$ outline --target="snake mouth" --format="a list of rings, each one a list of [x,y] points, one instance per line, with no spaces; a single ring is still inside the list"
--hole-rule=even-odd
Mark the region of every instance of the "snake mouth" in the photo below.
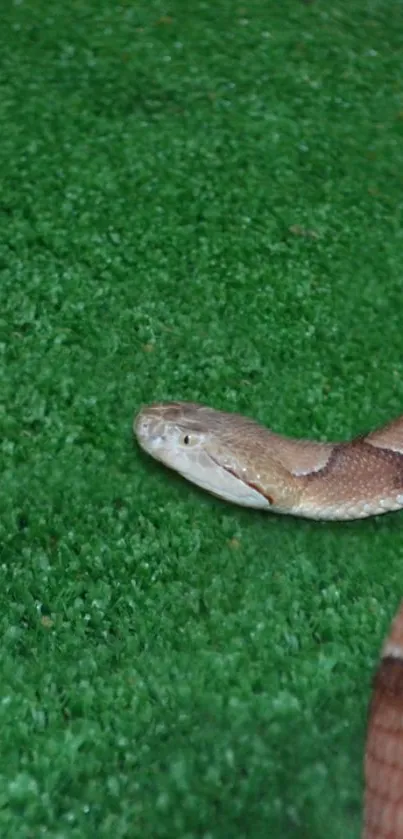
[[[228,466],[221,464],[214,456],[209,453],[209,457],[214,464],[220,469],[221,469],[231,476],[239,481],[245,486],[256,492],[263,498],[267,501],[270,506],[273,506],[275,502],[273,498],[270,494],[264,492],[260,486],[251,481],[248,481],[241,477],[235,470]]]

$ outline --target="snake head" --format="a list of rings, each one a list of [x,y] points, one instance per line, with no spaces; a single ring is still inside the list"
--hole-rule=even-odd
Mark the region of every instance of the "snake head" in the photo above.
[[[221,498],[243,506],[265,509],[274,508],[281,510],[282,503],[276,502],[290,478],[281,465],[274,460],[268,476],[266,467],[264,486],[259,473],[259,462],[263,453],[261,446],[267,448],[267,430],[253,421],[240,415],[221,412],[200,404],[183,402],[157,403],[144,407],[135,418],[133,426],[134,433],[141,448],[153,457],[198,486]],[[267,451],[264,458],[267,465]]]

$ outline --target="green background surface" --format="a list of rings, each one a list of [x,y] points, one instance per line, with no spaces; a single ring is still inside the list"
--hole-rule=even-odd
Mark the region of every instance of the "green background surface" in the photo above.
[[[154,837],[158,839],[359,838],[361,817],[362,761],[370,683],[382,640],[403,591],[402,515],[397,514],[357,523],[322,524],[267,515],[226,505],[189,485],[142,455],[132,441],[131,419],[143,402],[181,398],[249,414],[284,434],[343,440],[403,412],[402,355],[403,14],[400,1],[262,2],[131,2],[27,0],[2,7],[0,33],[0,142],[1,500],[0,835],[14,839]]]

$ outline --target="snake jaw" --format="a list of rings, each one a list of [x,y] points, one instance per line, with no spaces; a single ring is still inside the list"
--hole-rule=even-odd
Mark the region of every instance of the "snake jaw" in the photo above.
[[[247,487],[257,493],[272,506],[275,504],[274,498],[269,494],[263,491],[262,487],[252,481],[246,480],[246,469],[244,470],[245,476],[240,476],[236,470],[228,465],[223,464],[216,460],[210,452],[209,456],[214,464],[220,469],[222,469],[237,480],[241,482]]]

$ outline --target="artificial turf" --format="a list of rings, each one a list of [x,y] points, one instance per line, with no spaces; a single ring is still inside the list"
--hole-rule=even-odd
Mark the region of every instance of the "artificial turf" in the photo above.
[[[321,524],[266,515],[222,504],[154,464],[132,444],[131,419],[142,403],[179,397],[245,413],[286,434],[342,440],[403,412],[402,335],[403,30],[400,1],[262,2],[131,2],[22,0],[2,6],[0,30],[0,299],[2,379],[1,396],[1,547],[0,836],[14,839],[73,838],[240,839],[246,837],[355,839],[360,834],[363,748],[371,678],[384,633],[403,593],[402,513],[351,524]]]

